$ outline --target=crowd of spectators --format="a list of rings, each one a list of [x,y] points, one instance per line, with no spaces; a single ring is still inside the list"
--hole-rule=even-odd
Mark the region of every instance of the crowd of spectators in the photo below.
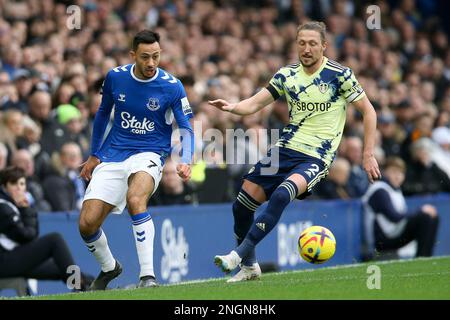
[[[67,21],[75,13],[66,10],[73,1],[42,0],[0,1],[0,168],[14,164],[26,170],[30,202],[43,211],[78,210],[85,183],[78,178],[77,167],[88,157],[92,122],[101,99],[100,88],[104,77],[111,68],[130,63],[130,41],[135,33],[147,27],[161,33],[162,58],[160,66],[180,79],[183,83],[195,115],[197,139],[193,184],[183,186],[171,176],[172,166],[167,169],[155,202],[161,204],[196,202],[195,192],[202,192],[202,184],[209,177],[203,173],[210,167],[228,171],[224,199],[231,198],[240,184],[242,174],[250,168],[248,164],[227,164],[225,157],[231,140],[228,129],[241,129],[258,133],[250,137],[250,143],[233,147],[245,154],[264,155],[272,136],[263,129],[281,129],[288,121],[287,104],[281,99],[256,114],[244,118],[212,108],[207,103],[208,99],[225,98],[232,102],[248,97],[267,84],[273,74],[282,66],[298,61],[295,38],[298,24],[315,19],[324,21],[328,28],[326,56],[353,69],[378,114],[377,158],[382,166],[386,157],[399,155],[406,162],[407,170],[404,191],[406,195],[450,191],[450,67],[449,30],[445,28],[446,10],[441,8],[443,1],[404,0],[400,1],[298,0],[244,1],[152,0],[80,0],[74,2],[82,10],[79,28],[71,29]],[[361,167],[362,135],[362,117],[353,107],[349,106],[343,140],[326,186],[314,193],[317,198],[345,198],[360,197],[368,187],[366,175]],[[366,7],[370,4],[378,5],[381,15],[381,29],[371,30],[366,27]],[[210,131],[222,133],[223,138],[212,141]],[[215,152],[209,152],[213,143]]]

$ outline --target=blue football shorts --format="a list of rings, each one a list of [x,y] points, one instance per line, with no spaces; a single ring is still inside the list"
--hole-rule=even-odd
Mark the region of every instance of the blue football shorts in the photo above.
[[[267,156],[262,159],[254,166],[250,170],[243,178],[248,180],[262,187],[268,200],[279,185],[290,176],[295,173],[299,174],[304,177],[307,183],[307,191],[297,197],[299,199],[303,199],[310,195],[313,187],[328,174],[328,167],[323,161],[319,159],[294,150],[282,147],[275,147],[270,149]],[[278,157],[275,153],[278,152]]]

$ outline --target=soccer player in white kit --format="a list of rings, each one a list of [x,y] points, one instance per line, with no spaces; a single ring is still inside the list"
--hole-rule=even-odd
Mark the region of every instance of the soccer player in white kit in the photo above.
[[[121,274],[123,268],[111,253],[106,236],[101,226],[110,212],[122,213],[126,205],[132,220],[132,225],[140,266],[139,287],[151,287],[157,285],[153,265],[153,243],[155,232],[151,215],[147,208],[148,200],[157,188],[160,181],[165,158],[170,155],[171,147],[172,123],[175,119],[180,130],[182,141],[182,152],[181,163],[177,165],[177,173],[185,182],[190,178],[194,136],[189,120],[193,115],[184,88],[180,81],[162,69],[158,67],[161,51],[158,33],[144,29],[135,35],[130,53],[135,63],[117,67],[108,72],[102,87],[102,101],[94,121],[90,156],[84,164],[80,175],[90,182],[87,188],[80,215],[79,224],[80,233],[88,248],[93,254],[101,267],[101,272],[91,285],[90,290],[105,290],[109,282]],[[114,120],[110,132],[103,138],[114,106]]]

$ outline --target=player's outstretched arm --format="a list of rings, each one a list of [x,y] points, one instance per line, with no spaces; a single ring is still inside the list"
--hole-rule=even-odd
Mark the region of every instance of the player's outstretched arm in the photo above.
[[[376,113],[372,105],[366,95],[363,98],[357,101],[352,103],[363,115],[364,135],[363,163],[364,169],[368,176],[370,183],[373,183],[377,179],[381,178],[379,167],[374,155],[375,139],[376,133],[377,117]]]
[[[264,88],[251,97],[247,99],[241,101],[237,103],[232,104],[225,100],[221,99],[214,100],[212,101],[208,101],[209,104],[223,111],[231,112],[231,113],[239,115],[249,115],[255,113],[274,101],[272,94],[265,88]]]

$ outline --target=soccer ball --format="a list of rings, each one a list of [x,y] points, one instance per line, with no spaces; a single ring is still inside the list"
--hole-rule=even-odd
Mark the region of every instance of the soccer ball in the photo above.
[[[331,231],[324,227],[320,226],[311,226],[303,231],[300,235],[298,241],[298,249],[301,257],[306,261],[313,264],[320,264],[325,262],[331,258],[334,255],[336,247],[336,241],[334,236]]]

